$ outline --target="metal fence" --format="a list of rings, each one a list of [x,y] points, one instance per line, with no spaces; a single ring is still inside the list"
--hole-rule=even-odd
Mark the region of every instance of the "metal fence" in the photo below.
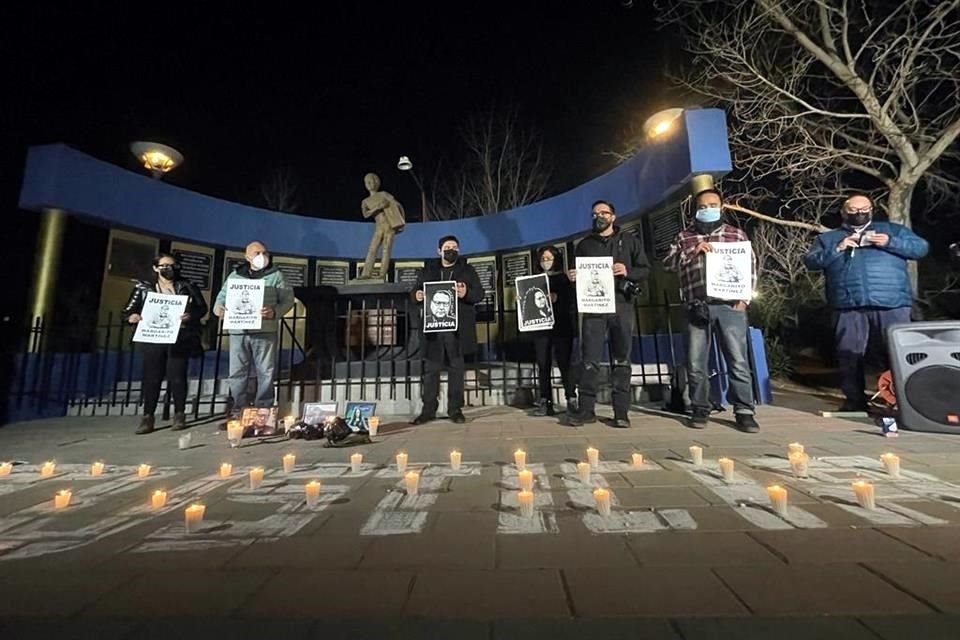
[[[420,310],[406,295],[372,297],[332,297],[306,312],[299,306],[280,322],[276,383],[278,397],[306,402],[322,400],[411,400],[418,396],[422,368]],[[143,357],[139,346],[131,341],[135,329],[118,316],[110,316],[101,324],[83,331],[38,319],[18,336],[7,393],[8,421],[63,415],[137,414]],[[532,335],[518,332],[516,309],[502,304],[495,308],[477,305],[477,353],[468,362],[468,394],[473,405],[502,404],[510,391],[537,386]],[[635,385],[661,387],[669,383],[671,371],[683,356],[683,337],[673,331],[680,306],[665,299],[658,304],[637,305],[634,313],[642,334],[635,336],[632,356]],[[204,329],[204,355],[189,361],[188,413],[196,419],[221,413],[227,408],[228,337],[217,318],[210,316]],[[165,417],[169,415],[169,396],[161,397]]]

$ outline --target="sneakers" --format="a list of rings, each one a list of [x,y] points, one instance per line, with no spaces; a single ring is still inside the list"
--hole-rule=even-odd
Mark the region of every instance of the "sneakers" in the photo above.
[[[412,425],[422,425],[436,420],[436,416],[428,414],[422,413],[409,422]]]
[[[139,426],[135,433],[138,434],[148,434],[153,432],[155,428],[155,419],[153,415],[147,415],[142,418]]]
[[[567,418],[567,425],[577,427],[596,422],[596,417],[594,413],[583,413],[579,411],[575,413],[568,413]]]
[[[537,403],[536,407],[532,413],[532,415],[537,417],[552,416],[556,414],[552,401],[547,399],[540,399]]]
[[[708,425],[709,419],[709,413],[701,410],[694,410],[687,422],[687,427],[695,429],[704,429]]]
[[[842,405],[838,408],[836,412],[841,413],[867,412],[868,407],[866,401],[857,402],[857,401],[848,399],[844,401]]]
[[[577,397],[567,397],[566,402],[566,409],[568,413],[579,413],[579,403]]]
[[[175,413],[172,428],[172,430],[177,431],[185,430],[187,427],[185,414],[186,413],[182,412]]]
[[[449,419],[455,424],[463,424],[467,421],[462,411],[459,410],[449,414]]]
[[[736,425],[739,430],[745,433],[755,433],[759,432],[759,426],[752,414],[736,414],[735,419]]]
[[[628,417],[618,417],[612,421],[611,425],[616,428],[631,428],[631,423]]]

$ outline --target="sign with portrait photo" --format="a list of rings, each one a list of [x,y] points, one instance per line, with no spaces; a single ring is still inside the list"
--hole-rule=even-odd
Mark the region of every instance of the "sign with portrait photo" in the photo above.
[[[552,329],[555,322],[549,287],[549,280],[547,274],[543,273],[536,275],[516,278],[515,283],[518,302],[517,308],[519,331],[524,332]]]
[[[326,418],[335,417],[337,414],[338,403],[334,402],[312,402],[303,404],[303,415],[301,421],[305,424],[314,426],[323,423]]]
[[[264,281],[239,278],[231,278],[226,283],[227,290],[225,304],[226,311],[224,317],[223,326],[224,330],[259,330],[262,325],[262,319],[261,310],[263,306],[264,292]]]
[[[241,424],[243,428],[243,437],[269,436],[277,434],[277,425],[278,407],[249,407],[244,409],[241,418]]]
[[[458,308],[455,281],[436,281],[434,282],[425,282],[423,286],[424,298],[424,333],[449,332],[458,330]]]
[[[582,313],[612,314],[616,312],[613,266],[613,257],[576,257],[576,287],[578,311]]]
[[[181,323],[181,317],[185,312],[188,299],[187,295],[174,295],[149,292],[140,314],[141,320],[137,325],[133,341],[142,343],[165,344],[171,344],[176,343]]]
[[[355,432],[369,432],[369,427],[368,419],[375,415],[376,403],[368,402],[348,402],[346,406],[344,420],[348,427]]]
[[[706,253],[705,273],[707,293],[708,297],[724,300],[750,300],[752,296],[752,266],[753,262],[752,245],[748,240],[743,242],[712,242],[712,250]]]

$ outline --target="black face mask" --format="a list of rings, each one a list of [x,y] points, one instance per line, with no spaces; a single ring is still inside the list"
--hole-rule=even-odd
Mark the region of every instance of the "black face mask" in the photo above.
[[[168,280],[174,280],[176,273],[176,269],[172,266],[162,266],[158,268],[158,272],[160,276]]]
[[[720,227],[722,221],[705,222],[697,220],[695,223],[695,227],[699,233],[704,235],[708,235]]]
[[[595,216],[593,219],[593,227],[594,231],[602,233],[610,227],[612,223],[610,219],[603,216]]]
[[[871,215],[867,213],[858,213],[853,215],[844,214],[843,217],[844,224],[848,227],[853,228],[861,227],[867,224],[871,221]]]
[[[454,263],[458,260],[459,254],[458,250],[454,249],[448,249],[443,251],[443,257],[444,261],[450,264]]]

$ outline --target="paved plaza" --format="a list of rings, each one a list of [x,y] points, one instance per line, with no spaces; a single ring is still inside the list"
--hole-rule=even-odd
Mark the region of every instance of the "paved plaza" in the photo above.
[[[872,423],[827,418],[774,405],[760,409],[761,434],[742,435],[722,413],[705,431],[687,430],[677,417],[651,410],[634,413],[632,430],[619,430],[598,424],[575,429],[507,407],[469,410],[466,426],[441,421],[418,427],[386,418],[374,444],[327,450],[318,441],[248,440],[234,450],[213,422],[193,425],[191,448],[178,450],[178,434],[165,429],[147,437],[132,435],[138,418],[68,418],[10,425],[0,429],[0,459],[22,462],[0,481],[0,637],[5,638],[477,638],[819,639],[959,638],[960,623],[960,438],[908,432],[887,440]],[[534,516],[521,516],[514,451],[525,449],[534,484]],[[800,441],[810,456],[808,478],[794,478],[787,457],[787,444]],[[408,495],[394,459],[403,450],[420,476],[419,495]],[[859,478],[875,485],[877,509],[860,508],[850,485]],[[185,533],[183,509],[195,501],[206,506],[198,532]],[[600,461],[586,483],[576,474],[589,446],[598,449]],[[773,483],[788,489],[787,512],[773,510],[765,489]],[[604,518],[595,510],[593,489],[608,489],[613,512]],[[901,477],[888,475],[878,456],[889,451],[900,455]],[[304,483],[321,482],[319,501],[311,507],[304,502]],[[54,509],[53,495],[64,488],[72,491],[70,507]],[[734,460],[734,476],[724,481],[717,462],[721,456]],[[250,488],[249,469],[264,466],[263,484]],[[149,502],[155,490],[167,491],[167,505],[155,509]],[[290,452],[296,455],[294,470],[285,474],[280,458]],[[692,464],[690,445],[703,447],[703,465]],[[449,452],[462,451],[462,468],[450,469]],[[104,475],[90,477],[90,462],[105,461]],[[45,461],[57,463],[52,478],[40,476]],[[352,470],[350,456],[362,452],[362,466]],[[218,475],[222,462],[234,465],[228,477]],[[141,463],[152,465],[146,478],[136,476]]]

